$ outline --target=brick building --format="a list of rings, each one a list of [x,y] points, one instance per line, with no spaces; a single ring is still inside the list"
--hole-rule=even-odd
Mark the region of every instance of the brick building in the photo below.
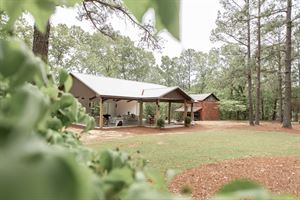
[[[194,119],[195,121],[204,120],[219,120],[219,102],[218,104],[219,99],[212,93],[207,93],[209,94],[194,94],[190,95],[195,101],[193,104]],[[191,116],[191,111],[190,104],[187,109],[188,111],[188,116]],[[182,107],[176,110],[178,112],[183,112],[184,108],[185,107]]]

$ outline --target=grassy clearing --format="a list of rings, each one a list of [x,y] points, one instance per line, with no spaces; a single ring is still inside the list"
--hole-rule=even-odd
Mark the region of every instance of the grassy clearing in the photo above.
[[[152,135],[146,135],[136,136],[125,139],[116,139],[112,141],[107,141],[91,144],[89,146],[95,149],[102,150],[108,148],[118,148],[131,154],[135,154],[138,149],[146,159],[150,161],[149,166],[158,169],[163,172],[167,169],[174,169],[178,171],[198,166],[205,163],[209,163],[221,160],[248,156],[291,155],[300,155],[300,135],[275,132],[252,131],[242,130],[224,130],[220,131],[212,130],[204,131],[184,134]]]

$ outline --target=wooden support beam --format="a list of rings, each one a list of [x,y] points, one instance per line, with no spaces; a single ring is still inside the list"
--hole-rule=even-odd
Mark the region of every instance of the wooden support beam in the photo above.
[[[143,124],[143,103],[141,100],[139,103],[139,125],[142,126]]]
[[[156,126],[157,122],[157,121],[160,117],[160,108],[159,101],[157,101],[156,104],[156,108],[155,121],[154,120]]]
[[[185,99],[184,102],[184,115],[183,113],[184,120],[187,116],[187,103]]]
[[[90,101],[98,97],[94,96],[88,99],[90,100]]]
[[[171,103],[169,100],[168,105],[168,124],[172,123],[171,122]]]
[[[193,123],[194,119],[194,114],[193,105],[195,104],[191,103],[191,120]]]
[[[104,108],[103,104],[103,100],[100,96],[99,101],[99,110],[100,108],[99,113],[99,127],[102,128],[103,128],[103,112]]]

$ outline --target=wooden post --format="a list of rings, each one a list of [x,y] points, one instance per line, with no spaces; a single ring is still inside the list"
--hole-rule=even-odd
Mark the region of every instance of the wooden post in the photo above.
[[[103,100],[101,96],[99,99],[99,110],[100,108],[99,115],[99,127],[102,128],[103,128]]]
[[[183,114],[184,120],[187,116],[187,103],[185,99],[184,102],[184,116]]]
[[[171,115],[171,102],[169,102],[168,109],[168,124],[172,123],[171,122],[171,117],[170,119]]]
[[[194,120],[194,116],[193,103],[191,103],[191,119],[192,123]]]
[[[155,122],[155,126],[157,123],[157,121],[160,117],[160,110],[159,99],[156,103],[156,109]]]
[[[140,101],[139,106],[139,125],[142,126],[143,124],[143,103],[144,102]]]

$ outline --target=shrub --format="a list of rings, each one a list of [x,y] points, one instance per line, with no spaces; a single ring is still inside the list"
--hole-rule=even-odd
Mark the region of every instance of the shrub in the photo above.
[[[174,116],[175,120],[179,122],[183,121],[183,112],[174,112]]]
[[[156,110],[155,105],[156,104],[150,103],[145,103],[144,112],[144,116],[148,117],[149,116],[154,116],[155,114],[155,108]]]
[[[0,162],[0,199],[28,200],[36,199],[42,194],[48,199],[96,200],[105,199],[149,199],[163,199],[170,200],[175,199],[170,195],[154,189],[166,185],[164,180],[145,168],[146,161],[141,157],[132,157],[123,152],[108,150],[101,152],[85,147],[79,140],[79,136],[66,128],[71,124],[78,123],[87,125],[85,131],[92,129],[95,125],[94,119],[85,113],[84,107],[68,92],[72,84],[72,79],[65,70],[60,71],[57,84],[53,78],[54,76],[49,73],[45,64],[28,50],[24,43],[14,39],[0,40],[0,67],[0,147],[1,151]]]
[[[165,127],[165,120],[163,118],[159,118],[157,121],[157,127],[161,128]]]
[[[191,123],[191,118],[189,117],[185,117],[184,122],[185,126],[189,126]]]

